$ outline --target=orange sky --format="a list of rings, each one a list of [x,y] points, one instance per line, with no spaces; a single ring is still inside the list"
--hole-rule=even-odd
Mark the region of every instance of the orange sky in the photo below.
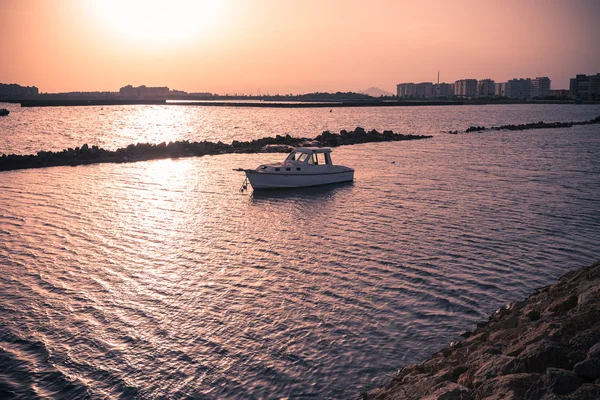
[[[517,77],[549,76],[554,88],[568,88],[569,79],[577,73],[600,73],[600,0],[507,1],[251,0],[146,1],[76,0],[0,0],[0,82],[36,86],[43,92],[116,90],[125,85],[168,86],[173,89],[222,93],[303,93],[317,91],[356,91],[375,86],[394,93],[397,82],[435,81],[439,67],[442,81],[451,82],[463,78],[492,78],[498,82]]]

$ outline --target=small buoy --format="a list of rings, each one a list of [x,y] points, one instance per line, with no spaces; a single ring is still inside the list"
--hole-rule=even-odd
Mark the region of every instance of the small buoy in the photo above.
[[[332,109],[330,109],[330,112],[332,112]]]
[[[395,161],[392,161],[391,164],[395,164]]]

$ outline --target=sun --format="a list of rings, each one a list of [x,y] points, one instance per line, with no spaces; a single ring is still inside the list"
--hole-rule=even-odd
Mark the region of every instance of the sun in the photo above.
[[[179,42],[197,40],[203,35],[209,35],[218,25],[224,16],[225,0],[170,0],[166,1],[152,0],[95,0],[88,4],[95,20],[112,33],[125,40],[131,40],[143,43],[162,43],[175,44]]]

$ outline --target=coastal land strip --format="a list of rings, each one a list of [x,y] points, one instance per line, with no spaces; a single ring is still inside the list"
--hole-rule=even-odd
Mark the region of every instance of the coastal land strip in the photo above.
[[[415,106],[446,106],[469,105],[518,104],[573,104],[573,100],[540,100],[530,101],[507,99],[474,99],[452,100],[382,100],[378,99],[366,100],[300,100],[276,98],[272,99],[236,98],[231,99],[226,98],[217,100],[191,100],[139,99],[104,99],[100,98],[82,99],[58,99],[54,98],[44,99],[10,99],[4,100],[11,103],[20,103],[21,107],[50,107],[73,106],[107,106],[130,105],[161,105],[207,107],[243,107],[276,108],[328,108],[351,107],[392,107]]]
[[[364,399],[409,400],[473,400],[477,399],[498,400],[600,400],[600,262],[569,272],[561,277],[556,284],[538,289],[526,300],[513,303],[491,315],[488,320],[477,325],[476,330],[462,333],[463,340],[457,341],[437,352],[424,362],[403,367],[391,381],[381,388],[363,393]]]
[[[249,153],[290,152],[293,147],[308,146],[324,146],[333,147],[365,143],[427,139],[433,137],[424,135],[403,135],[386,129],[382,134],[376,130],[367,131],[363,128],[358,127],[352,131],[343,130],[338,134],[325,131],[314,139],[302,138],[295,138],[289,135],[263,138],[245,142],[235,140],[230,144],[219,142],[215,143],[207,141],[198,142],[180,141],[156,144],[144,143],[131,144],[124,148],[120,148],[114,151],[107,150],[86,144],[80,147],[65,149],[61,151],[39,151],[34,155],[1,154],[0,159],[0,171],[58,166],[73,166],[100,163],[118,163],[144,161],[156,159],[191,157],[235,153]]]

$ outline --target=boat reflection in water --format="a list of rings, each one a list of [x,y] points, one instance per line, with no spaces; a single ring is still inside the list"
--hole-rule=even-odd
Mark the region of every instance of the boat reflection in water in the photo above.
[[[255,169],[237,169],[246,173],[247,179],[252,186],[254,190],[269,189],[297,188],[332,184],[353,181],[354,175],[354,169],[347,167],[333,164],[331,158],[331,148],[300,147],[293,150],[282,163],[266,164],[261,165]]]

